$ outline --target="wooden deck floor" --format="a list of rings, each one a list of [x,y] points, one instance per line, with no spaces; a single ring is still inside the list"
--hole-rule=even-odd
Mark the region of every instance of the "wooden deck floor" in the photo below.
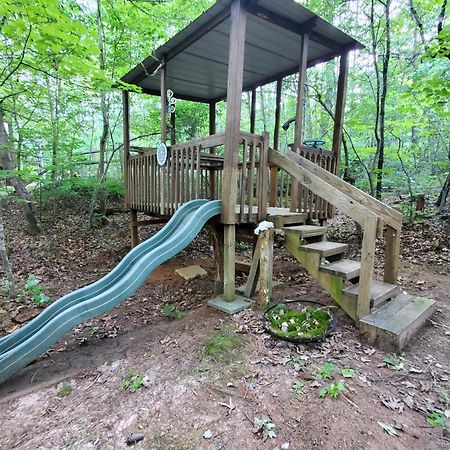
[[[289,208],[275,207],[268,207],[266,220],[273,222],[276,228],[281,228],[285,225],[290,224],[295,224],[304,223],[306,220],[306,213],[291,212]],[[248,223],[249,206],[244,204],[244,221]],[[241,210],[240,205],[236,205],[236,220],[240,221],[241,214]],[[256,218],[258,211],[258,206],[251,206],[251,214]],[[256,222],[256,220],[250,222]]]

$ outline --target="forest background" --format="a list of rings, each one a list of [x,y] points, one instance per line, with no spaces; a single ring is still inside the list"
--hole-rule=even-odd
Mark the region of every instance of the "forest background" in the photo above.
[[[112,87],[124,74],[215,2],[210,0],[3,0],[0,5],[0,156],[2,197],[14,198],[23,205],[27,228],[30,234],[39,233],[39,220],[35,217],[34,206],[60,195],[91,195],[89,226],[99,223],[106,210],[108,196],[123,193],[121,149],[122,139],[121,90]],[[299,2],[363,43],[366,49],[351,52],[341,171],[343,178],[379,198],[400,204],[407,220],[414,221],[417,194],[424,194],[436,208],[431,213],[449,217],[450,160],[449,94],[450,90],[450,31],[447,0],[304,0]],[[337,74],[336,60],[308,70],[305,122],[305,138],[323,139],[330,147]],[[152,146],[158,144],[160,99],[142,94],[133,94],[131,106],[131,134],[135,145]],[[180,142],[208,135],[208,106],[177,100],[176,107],[177,123],[176,140]],[[256,132],[268,131],[273,136],[275,110],[275,83],[257,90]],[[281,116],[282,123],[294,116],[297,79],[293,76],[285,79],[283,86]],[[242,129],[249,129],[249,94],[244,94]],[[280,132],[281,153],[293,139],[292,128]],[[217,131],[224,130],[225,104],[218,104]]]

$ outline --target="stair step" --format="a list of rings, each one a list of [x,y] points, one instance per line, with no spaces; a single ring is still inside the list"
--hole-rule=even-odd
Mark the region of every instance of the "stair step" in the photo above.
[[[326,264],[321,264],[319,268],[320,271],[328,273],[339,276],[348,280],[354,279],[359,276],[360,272],[361,263],[360,262],[347,259],[343,259],[341,260]]]
[[[422,297],[417,297],[403,293],[388,302],[372,313],[360,319],[360,328],[361,336],[367,343],[378,347],[385,351],[401,352],[411,338],[433,313],[435,301]]]
[[[326,242],[320,242],[303,245],[302,244],[299,248],[304,251],[309,252],[315,252],[319,253],[321,257],[326,257],[341,254],[347,250],[348,246],[349,245],[341,243],[333,242]]]
[[[327,227],[318,226],[310,225],[299,225],[295,226],[283,227],[283,231],[291,233],[295,233],[299,235],[301,239],[312,237],[321,236],[325,235],[327,231]]]
[[[371,289],[371,306],[374,307],[378,306],[386,300],[396,295],[399,290],[398,286],[378,281],[373,281]],[[359,283],[352,286],[346,288],[342,291],[346,294],[357,299],[359,287]]]

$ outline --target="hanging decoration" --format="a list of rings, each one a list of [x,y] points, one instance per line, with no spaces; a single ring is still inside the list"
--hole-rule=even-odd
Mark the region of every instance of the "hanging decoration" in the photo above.
[[[174,98],[174,94],[172,90],[168,89],[167,92],[167,112],[171,114],[173,114],[175,111],[176,99]]]

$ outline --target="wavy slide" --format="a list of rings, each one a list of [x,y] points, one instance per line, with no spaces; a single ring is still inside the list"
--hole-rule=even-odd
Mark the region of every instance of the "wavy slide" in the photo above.
[[[165,226],[156,234],[130,251],[114,269],[100,280],[66,295],[50,305],[37,317],[16,331],[0,339],[0,383],[31,362],[47,350],[68,332],[78,325],[113,308],[135,293],[148,277],[154,269],[184,249],[197,235],[208,220],[221,213],[221,201],[193,200],[181,206]]]

